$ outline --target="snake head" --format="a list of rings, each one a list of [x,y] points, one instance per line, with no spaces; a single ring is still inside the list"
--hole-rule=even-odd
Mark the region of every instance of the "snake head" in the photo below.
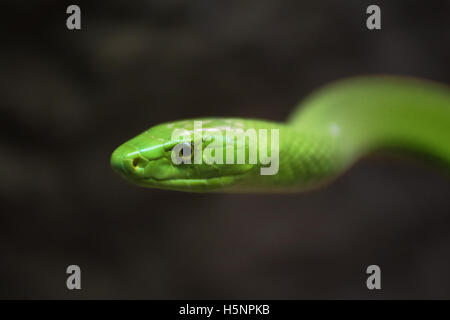
[[[131,183],[141,186],[182,191],[195,191],[199,192],[212,191],[223,191],[229,189],[238,184],[244,176],[252,175],[258,168],[258,164],[240,163],[226,164],[227,149],[231,144],[227,145],[227,136],[219,133],[226,129],[240,128],[244,125],[242,121],[229,119],[201,119],[199,120],[186,120],[162,124],[151,128],[121,145],[114,151],[111,157],[111,165],[114,170]],[[200,120],[201,127],[196,126]],[[233,147],[236,151],[240,146]],[[241,148],[247,148],[245,144]]]

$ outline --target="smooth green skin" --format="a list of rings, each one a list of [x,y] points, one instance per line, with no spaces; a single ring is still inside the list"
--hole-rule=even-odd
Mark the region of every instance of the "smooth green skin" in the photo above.
[[[204,130],[210,128],[279,129],[279,172],[275,175],[260,175],[260,164],[214,164],[172,164],[171,149],[181,141],[172,141],[171,136],[174,128],[184,128],[189,131],[193,130],[193,119],[172,122],[155,126],[123,144],[112,153],[111,162],[112,168],[127,180],[139,186],[193,192],[295,192],[319,187],[340,175],[361,157],[378,149],[400,149],[435,158],[448,169],[450,165],[450,94],[447,86],[423,80],[401,77],[378,76],[352,78],[333,83],[313,93],[297,107],[287,123],[235,118],[201,118]]]

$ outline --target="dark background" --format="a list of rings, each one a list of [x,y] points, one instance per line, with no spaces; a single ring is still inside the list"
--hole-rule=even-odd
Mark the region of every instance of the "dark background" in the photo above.
[[[82,31],[67,31],[65,1],[2,1],[0,38],[0,298],[416,298],[450,298],[450,179],[430,165],[414,160],[384,155],[367,157],[330,187],[311,193],[292,195],[245,195],[193,194],[137,188],[126,183],[109,168],[109,157],[114,148],[145,129],[161,122],[189,117],[216,116],[256,117],[283,121],[302,97],[321,85],[340,78],[361,74],[384,73],[417,76],[448,83],[450,79],[450,1],[408,1],[188,0],[72,2],[82,9]],[[365,269],[370,263],[382,266],[382,291],[367,291]],[[365,26],[367,5],[378,4],[382,11],[382,31],[368,31]],[[66,290],[66,266],[77,263],[82,269],[82,291]]]

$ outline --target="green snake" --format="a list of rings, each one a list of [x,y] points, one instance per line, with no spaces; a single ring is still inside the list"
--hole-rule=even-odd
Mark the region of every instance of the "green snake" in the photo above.
[[[243,118],[205,118],[175,121],[154,126],[118,147],[111,156],[111,167],[128,181],[139,186],[191,192],[296,192],[320,187],[341,175],[363,156],[382,149],[392,149],[427,156],[445,167],[450,169],[450,94],[447,85],[419,79],[389,76],[367,76],[340,80],[317,90],[303,100],[285,123]],[[183,143],[194,148],[205,149],[211,141],[218,139],[216,146],[224,147],[223,158],[227,152],[226,141],[215,137],[202,140],[199,147],[195,147],[187,137],[173,138],[174,129],[181,129],[194,136],[194,120],[202,122],[201,133],[227,129],[278,130],[278,140],[268,139],[268,150],[276,146],[278,150],[278,170],[276,174],[268,175],[261,174],[261,168],[268,166],[258,158],[257,163],[205,163],[184,162],[176,164],[171,156],[176,147]],[[244,137],[245,143],[237,144],[235,148],[243,148],[247,161],[250,153],[248,139]],[[192,157],[193,152],[182,151],[181,157]]]

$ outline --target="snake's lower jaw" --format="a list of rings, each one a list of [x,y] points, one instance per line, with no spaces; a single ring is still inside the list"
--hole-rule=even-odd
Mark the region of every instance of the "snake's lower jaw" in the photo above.
[[[189,192],[212,192],[227,191],[238,181],[239,177],[231,176],[226,176],[224,177],[215,177],[203,179],[177,179],[157,180],[150,178],[144,179],[137,181],[132,182],[136,184],[143,187],[178,191]]]

